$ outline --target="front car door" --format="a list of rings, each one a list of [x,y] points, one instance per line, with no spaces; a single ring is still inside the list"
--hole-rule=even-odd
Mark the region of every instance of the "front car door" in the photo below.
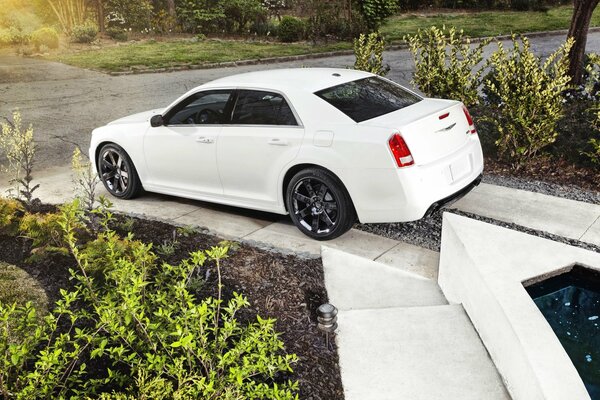
[[[171,192],[181,195],[222,195],[223,191],[217,167],[216,154],[217,143],[225,116],[231,114],[226,111],[231,105],[232,90],[208,90],[198,92],[188,97],[172,108],[163,117],[165,125],[149,129],[144,138],[144,151],[148,174],[148,189]]]
[[[269,209],[277,207],[279,196],[278,182],[281,171],[297,156],[304,136],[304,130],[299,119],[284,95],[276,92],[259,90],[238,90],[231,116],[231,122],[223,126],[217,148],[217,161],[225,196],[247,202],[250,207]]]

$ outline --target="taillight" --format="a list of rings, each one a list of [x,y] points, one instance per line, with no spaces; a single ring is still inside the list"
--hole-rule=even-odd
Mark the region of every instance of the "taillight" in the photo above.
[[[396,133],[390,138],[388,143],[391,151],[396,162],[399,168],[406,167],[414,164],[414,160],[410,151],[406,143],[401,135]]]
[[[477,131],[472,118],[467,108],[463,104],[463,110],[469,126],[469,133],[472,134],[477,134]]]

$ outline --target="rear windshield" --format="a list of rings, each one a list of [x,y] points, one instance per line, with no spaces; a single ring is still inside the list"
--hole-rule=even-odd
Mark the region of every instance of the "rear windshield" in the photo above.
[[[338,109],[356,122],[360,122],[381,116],[414,104],[422,100],[419,96],[409,92],[398,85],[378,77],[369,77],[335,86],[316,92],[315,94]]]

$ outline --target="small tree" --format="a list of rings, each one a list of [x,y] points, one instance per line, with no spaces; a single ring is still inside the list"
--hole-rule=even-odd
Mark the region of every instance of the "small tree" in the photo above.
[[[581,84],[583,72],[585,52],[589,27],[592,15],[600,0],[573,0],[574,5],[574,9],[570,27],[567,37],[574,39],[574,44],[571,49],[569,55],[569,74],[573,84],[577,85]]]
[[[15,110],[12,116],[12,123],[9,119],[2,123],[2,129],[0,135],[0,148],[4,153],[9,164],[3,168],[13,176],[9,183],[14,184],[14,189],[17,197],[24,205],[27,209],[31,209],[39,200],[33,198],[33,193],[40,185],[32,185],[33,176],[32,175],[35,158],[36,146],[33,135],[33,126],[30,124],[27,129],[23,129],[21,115],[19,111]]]
[[[498,49],[491,57],[489,61],[492,71],[485,82],[486,89],[496,100],[493,116],[486,118],[494,123],[500,133],[496,143],[500,155],[510,160],[516,168],[539,155],[541,149],[555,142],[557,135],[556,124],[563,116],[563,92],[567,89],[570,78],[567,74],[568,70],[568,54],[574,40],[569,39],[542,64],[540,59],[531,52],[528,38],[521,38],[522,44],[513,36],[513,48],[509,51],[505,50],[502,43],[498,42]]]
[[[362,34],[358,38],[354,40],[354,53],[356,60],[354,65],[354,69],[370,72],[384,77],[390,70],[389,66],[383,64],[383,54],[385,43],[383,37],[378,32],[374,32],[368,35]]]
[[[468,107],[479,103],[479,94],[478,90],[481,84],[481,77],[483,69],[477,67],[483,60],[483,49],[489,44],[487,40],[472,48],[469,38],[464,36],[462,31],[457,31],[453,26],[449,29],[432,26],[430,29],[420,30],[415,35],[404,37],[407,42],[415,63],[415,70],[412,83],[428,96],[460,100]]]
[[[62,29],[66,33],[70,33],[72,28],[75,26],[82,25],[85,21],[87,10],[85,0],[48,0],[48,3],[58,20]]]

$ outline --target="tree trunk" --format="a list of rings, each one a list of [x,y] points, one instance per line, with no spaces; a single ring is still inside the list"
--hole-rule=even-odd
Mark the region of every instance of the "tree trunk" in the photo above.
[[[105,32],[105,20],[104,9],[103,0],[96,0],[97,21],[99,30],[101,33]]]
[[[167,0],[168,13],[171,17],[175,18],[176,16],[175,0]]]
[[[594,10],[598,4],[600,0],[573,0],[574,8],[571,24],[567,37],[572,37],[576,40],[569,54],[569,74],[571,77],[571,84],[581,85],[584,66],[584,59],[588,33],[591,18]]]

